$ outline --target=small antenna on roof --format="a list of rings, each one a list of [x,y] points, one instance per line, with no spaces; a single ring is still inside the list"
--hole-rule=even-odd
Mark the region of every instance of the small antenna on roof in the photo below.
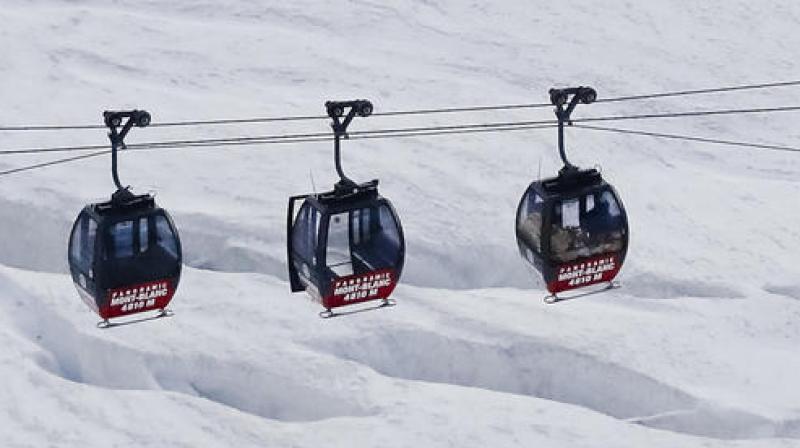
[[[310,169],[309,168],[309,172],[310,180],[312,185],[312,189],[315,195],[317,194],[315,183],[313,175],[313,171]]]
[[[541,171],[542,157],[540,153],[538,164],[538,176],[537,181],[541,181]]]

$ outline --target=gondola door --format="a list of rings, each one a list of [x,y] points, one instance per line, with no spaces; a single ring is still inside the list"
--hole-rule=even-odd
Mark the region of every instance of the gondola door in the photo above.
[[[292,292],[306,291],[316,300],[321,302],[320,286],[322,282],[318,261],[320,257],[320,229],[321,213],[310,201],[306,201],[307,195],[290,197],[288,211],[288,251],[287,255],[290,281]],[[305,201],[299,209],[295,216],[296,203],[301,200]]]

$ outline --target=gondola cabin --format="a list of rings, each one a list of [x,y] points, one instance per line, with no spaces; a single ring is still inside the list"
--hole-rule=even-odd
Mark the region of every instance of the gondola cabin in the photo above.
[[[74,223],[68,242],[68,260],[72,279],[83,301],[104,320],[97,324],[102,328],[113,326],[108,319],[154,310],[159,311],[158,317],[171,315],[166,308],[172,299],[180,279],[182,258],[179,236],[169,214],[158,206],[151,194],[135,195],[120,182],[118,171],[118,151],[125,148],[124,138],[133,127],[142,128],[150,124],[152,115],[143,110],[105,111],[103,117],[111,144],[112,176],[116,189],[110,201],[86,205]]]
[[[398,216],[389,201],[378,193],[378,180],[351,188],[342,188],[338,184],[336,189],[326,193],[290,197],[288,211],[288,253],[291,288],[293,292],[306,291],[330,313],[332,309],[348,305],[370,301],[381,300],[388,304],[389,297],[397,284],[403,268],[405,249],[404,237]]]
[[[179,237],[171,218],[165,210],[157,206],[153,197],[149,195],[134,196],[125,190],[114,194],[111,201],[87,205],[80,213],[74,224],[69,241],[68,257],[72,278],[84,302],[105,320],[137,313],[154,310],[164,311],[174,295],[180,278],[182,257]]]
[[[373,111],[373,104],[367,100],[327,101],[325,105],[334,135],[334,165],[339,178],[332,191],[320,194],[310,194],[290,197],[287,218],[287,261],[292,292],[306,291],[326,309],[319,315],[325,319],[338,315],[333,309],[353,304],[381,300],[380,307],[394,305],[389,298],[397,284],[404,264],[405,245],[401,223],[389,200],[378,193],[378,180],[358,184],[346,176],[342,168],[340,152],[341,139],[347,137],[347,129],[355,117],[369,117]]]
[[[605,181],[596,169],[580,170],[562,170],[559,176],[531,183],[523,196],[517,209],[516,230],[517,243],[522,257],[542,274],[548,290],[553,295],[559,293],[600,283],[611,283],[621,268],[627,252],[629,235],[627,217],[622,203],[613,187]]]

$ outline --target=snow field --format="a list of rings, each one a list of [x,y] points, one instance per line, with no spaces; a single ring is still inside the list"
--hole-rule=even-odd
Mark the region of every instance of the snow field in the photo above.
[[[571,129],[567,141],[571,159],[582,167],[597,164],[621,193],[631,220],[631,247],[620,290],[550,306],[540,303],[545,291],[517,257],[512,216],[528,182],[558,169],[554,130],[344,143],[344,170],[358,180],[381,178],[381,192],[392,200],[404,224],[409,253],[395,308],[320,322],[317,305],[287,291],[285,268],[285,214],[288,195],[329,187],[334,180],[329,144],[122,153],[121,178],[138,192],[151,190],[174,217],[182,237],[187,267],[173,305],[175,317],[100,331],[66,276],[66,240],[71,222],[85,203],[110,194],[109,160],[103,157],[0,179],[0,401],[2,446],[347,446],[800,447],[800,355],[800,275],[796,262],[800,159],[791,153],[760,152]],[[741,1],[575,4],[543,2],[370,1],[265,3],[230,0],[116,2],[49,0],[10,0],[3,10],[0,40],[7,52],[0,64],[0,123],[98,123],[102,108],[147,108],[156,120],[320,114],[325,99],[370,98],[379,111],[445,106],[541,102],[552,85],[585,84],[597,87],[600,97],[795,79],[800,8],[792,2],[753,3]],[[795,113],[610,124],[619,127],[800,146]],[[797,88],[587,106],[576,117],[797,104]],[[301,124],[134,130],[128,142],[325,131],[322,121]],[[502,121],[551,119],[550,109],[461,116],[361,119],[352,129]],[[103,131],[0,135],[3,149],[106,143]],[[45,160],[51,156],[3,156],[0,170]]]

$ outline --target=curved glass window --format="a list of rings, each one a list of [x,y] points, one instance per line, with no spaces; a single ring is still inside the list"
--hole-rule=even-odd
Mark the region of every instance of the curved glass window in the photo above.
[[[134,224],[132,220],[117,222],[109,228],[112,243],[113,257],[116,258],[125,258],[133,256],[134,250],[133,248],[134,236],[133,230]]]
[[[399,224],[390,207],[386,203],[380,205],[342,212],[331,216],[329,222],[326,255],[326,265],[336,276],[358,275],[378,270],[397,267],[401,263],[402,247]]]
[[[625,225],[620,205],[612,192],[608,190],[601,190],[578,197],[557,201],[554,206],[550,238],[551,255],[558,262],[569,262],[584,257],[589,257],[622,250],[624,242]]]
[[[72,235],[72,243],[70,249],[70,256],[80,271],[87,273],[90,271],[94,260],[94,250],[97,227],[97,222],[93,219],[86,215],[83,215],[75,226]]]
[[[80,248],[81,248],[83,236],[82,233],[82,219],[74,226],[71,238],[70,255],[75,261],[80,260],[81,254]]]
[[[329,220],[327,246],[326,251],[326,264],[336,275],[341,276],[353,275],[353,269],[350,250],[349,214],[353,212],[343,212],[337,214],[331,215]]]
[[[167,217],[162,215],[156,215],[155,221],[156,246],[161,249],[167,254],[174,259],[178,260],[178,245],[177,238]]]
[[[527,193],[522,202],[517,219],[517,228],[521,239],[524,244],[531,249],[537,252],[541,252],[541,242],[542,214],[544,206],[544,200],[532,189]]]
[[[146,252],[149,247],[149,232],[148,223],[149,221],[147,217],[143,217],[139,219],[139,252]]]
[[[377,234],[381,240],[377,243],[380,245],[379,249],[388,254],[392,254],[390,258],[395,259],[399,256],[399,251],[401,243],[399,225],[395,216],[388,205],[384,204],[379,207],[379,228],[372,234]]]

